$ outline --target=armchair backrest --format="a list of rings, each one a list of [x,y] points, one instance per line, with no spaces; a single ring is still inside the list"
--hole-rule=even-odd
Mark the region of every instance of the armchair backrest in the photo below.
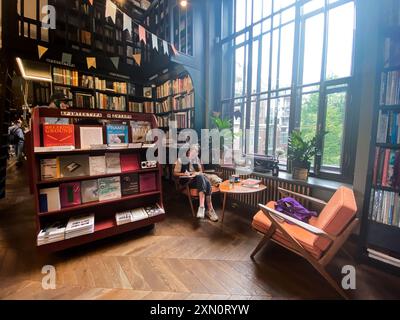
[[[351,189],[344,187],[340,187],[334,194],[322,211],[319,216],[315,221],[314,225],[319,228],[331,235],[337,236],[341,234],[344,229],[345,229],[355,216],[357,211],[357,207],[355,199],[354,193]]]

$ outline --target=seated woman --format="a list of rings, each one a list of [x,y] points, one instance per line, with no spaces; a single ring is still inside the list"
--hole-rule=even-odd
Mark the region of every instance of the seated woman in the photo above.
[[[200,203],[197,214],[197,218],[204,218],[206,214],[209,219],[214,222],[218,222],[218,217],[214,209],[212,202],[212,186],[210,180],[203,174],[201,162],[198,156],[198,146],[192,145],[187,152],[187,156],[190,163],[184,164],[180,157],[175,164],[174,175],[177,177],[193,177],[190,183],[189,187],[193,189],[197,189],[199,193],[199,201]],[[179,183],[183,184],[188,183],[186,179],[181,178]],[[208,209],[206,213],[205,207],[206,202]]]

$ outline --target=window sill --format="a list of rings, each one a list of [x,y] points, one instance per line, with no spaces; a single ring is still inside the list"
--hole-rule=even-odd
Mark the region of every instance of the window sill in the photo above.
[[[303,185],[311,188],[315,188],[323,190],[332,191],[336,191],[339,187],[344,186],[352,189],[353,187],[352,185],[331,180],[318,178],[314,177],[309,177],[307,181],[297,180],[292,178],[292,174],[285,172],[280,171],[278,177],[272,176],[272,173],[262,173],[252,172],[247,169],[243,168],[235,168],[231,166],[220,166],[224,169],[237,170],[237,174],[244,175],[251,174],[257,177],[270,179],[277,180],[285,182],[290,182],[295,183],[299,185]]]

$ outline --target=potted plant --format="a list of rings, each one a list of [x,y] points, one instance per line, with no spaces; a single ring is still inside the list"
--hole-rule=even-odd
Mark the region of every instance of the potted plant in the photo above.
[[[214,114],[214,116],[210,116],[211,122],[212,122],[212,126],[220,132],[220,150],[217,150],[220,152],[220,156],[221,164],[224,164],[225,156],[226,151],[229,152],[229,146],[233,146],[233,126],[232,121],[231,119],[227,119],[221,118],[219,114]]]
[[[303,180],[307,180],[309,173],[311,165],[310,160],[315,156],[321,152],[320,148],[323,137],[328,133],[326,132],[320,132],[310,140],[306,140],[301,132],[296,130],[291,133],[289,138],[288,145],[288,158],[291,163],[292,175],[294,179]]]

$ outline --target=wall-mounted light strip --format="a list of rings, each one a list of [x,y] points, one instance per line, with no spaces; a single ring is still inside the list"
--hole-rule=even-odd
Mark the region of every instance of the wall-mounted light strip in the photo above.
[[[49,78],[37,76],[29,75],[26,74],[25,68],[22,61],[18,56],[16,59],[16,60],[23,78],[26,80],[39,81],[48,82],[52,82],[51,76],[50,78]]]

